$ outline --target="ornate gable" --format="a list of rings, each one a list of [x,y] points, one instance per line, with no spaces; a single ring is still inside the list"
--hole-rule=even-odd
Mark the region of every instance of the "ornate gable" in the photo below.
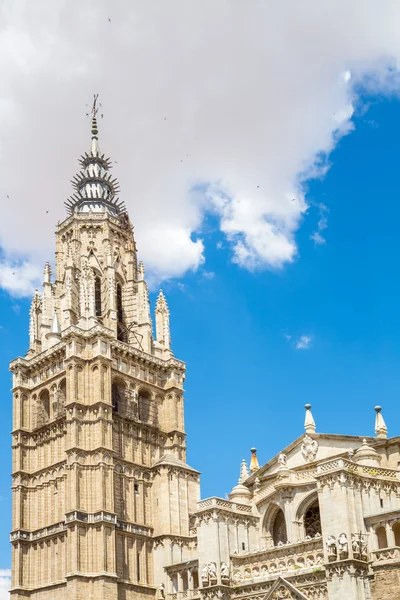
[[[282,577],[278,577],[272,588],[264,598],[263,600],[308,600],[307,596],[298,590],[290,583]]]

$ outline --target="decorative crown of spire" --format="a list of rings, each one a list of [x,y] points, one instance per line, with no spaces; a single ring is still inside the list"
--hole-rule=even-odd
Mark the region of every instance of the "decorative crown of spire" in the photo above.
[[[70,215],[77,209],[81,212],[90,212],[93,208],[93,200],[97,200],[101,210],[105,208],[112,214],[118,215],[125,212],[125,204],[116,196],[119,192],[119,182],[108,172],[112,167],[111,159],[100,153],[98,141],[98,134],[97,115],[100,105],[97,105],[98,95],[94,95],[94,99],[92,108],[91,133],[91,147],[89,153],[85,152],[78,161],[83,169],[70,180],[76,192],[64,203]]]
[[[156,312],[160,313],[169,314],[169,311],[165,296],[163,292],[160,288],[156,303]]]

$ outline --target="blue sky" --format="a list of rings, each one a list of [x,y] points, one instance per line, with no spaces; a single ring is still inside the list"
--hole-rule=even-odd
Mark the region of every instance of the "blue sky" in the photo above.
[[[252,273],[231,262],[231,253],[211,216],[203,225],[203,237],[206,249],[206,262],[198,272],[164,284],[171,312],[173,348],[177,356],[187,362],[186,403],[186,425],[188,436],[188,463],[202,471],[202,496],[225,495],[236,484],[241,458],[249,458],[250,446],[257,446],[260,462],[265,462],[303,432],[304,403],[311,402],[318,432],[372,435],[374,425],[374,405],[381,404],[390,435],[398,435],[400,380],[400,289],[398,259],[400,208],[399,166],[400,162],[400,102],[394,99],[364,98],[370,108],[354,118],[355,130],[341,140],[330,157],[331,166],[325,178],[308,182],[307,200],[310,206],[297,235],[298,255],[295,261],[280,270],[265,270]],[[0,297],[0,384],[2,392],[0,487],[0,564],[6,568],[10,565],[8,537],[10,526],[10,459],[11,400],[8,361],[26,351],[28,335],[28,301],[13,298],[3,292]],[[325,204],[328,227],[323,231],[327,243],[316,245],[310,238],[321,215],[321,204]],[[307,348],[296,349],[296,340],[305,335],[312,338]]]

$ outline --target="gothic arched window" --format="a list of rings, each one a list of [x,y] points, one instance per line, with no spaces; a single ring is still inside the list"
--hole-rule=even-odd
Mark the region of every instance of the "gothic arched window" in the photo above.
[[[272,530],[272,534],[274,546],[277,546],[279,542],[286,543],[287,541],[287,537],[286,524],[284,514],[280,508],[275,517]]]
[[[376,533],[378,545],[379,550],[380,549],[389,547],[388,546],[386,532],[385,528],[382,526],[377,528],[375,533]]]
[[[96,317],[101,317],[102,315],[102,309],[101,288],[101,279],[97,274],[95,277],[95,313]]]
[[[126,388],[124,382],[119,380],[115,380],[112,384],[112,402],[113,412],[119,412],[124,409],[125,401],[125,396]]]
[[[126,341],[124,334],[123,312],[122,291],[122,287],[120,283],[117,283],[116,290],[116,298],[117,320],[117,336],[120,341]]]
[[[400,522],[394,523],[393,530],[395,540],[395,544],[396,546],[400,546]]]
[[[317,533],[321,534],[321,527],[320,512],[319,508],[318,501],[316,501],[307,509],[304,515],[304,527],[306,536],[314,537]]]
[[[151,422],[151,407],[151,398],[150,393],[144,390],[140,390],[138,397],[138,417],[140,421],[147,422]]]

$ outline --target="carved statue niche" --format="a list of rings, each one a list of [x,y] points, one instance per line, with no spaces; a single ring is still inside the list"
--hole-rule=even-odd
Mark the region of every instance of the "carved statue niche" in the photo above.
[[[327,541],[326,539],[326,544],[328,555],[328,560],[331,561],[335,561],[337,558],[337,544],[335,536],[328,536]]]
[[[203,587],[209,585],[209,573],[208,566],[209,565],[205,564],[202,569],[201,576],[202,583]]]
[[[210,581],[212,581],[217,580],[216,565],[214,562],[209,562],[207,566],[208,568],[208,572]]]
[[[347,537],[345,533],[341,533],[338,539],[338,543],[339,555],[340,559],[344,559],[348,558],[349,552],[349,548],[348,541]]]
[[[221,562],[220,569],[221,576],[221,580],[224,581],[229,580],[230,575],[229,573],[229,569],[228,565],[224,562]]]

